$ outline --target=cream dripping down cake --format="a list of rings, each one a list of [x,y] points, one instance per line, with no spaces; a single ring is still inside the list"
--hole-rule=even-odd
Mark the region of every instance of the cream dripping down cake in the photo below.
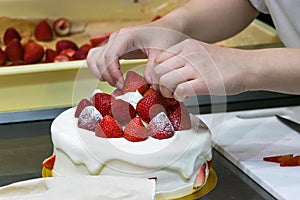
[[[103,175],[110,175],[136,177],[155,179],[156,184],[155,195],[157,199],[169,199],[182,197],[195,192],[204,186],[209,175],[209,169],[211,165],[211,137],[210,132],[204,124],[194,115],[189,114],[184,104],[172,98],[165,98],[153,89],[150,85],[146,83],[143,77],[132,71],[128,71],[126,76],[123,90],[116,89],[111,95],[97,90],[89,98],[81,100],[78,105],[63,112],[52,122],[51,131],[54,150],[53,155],[44,161],[43,176]]]

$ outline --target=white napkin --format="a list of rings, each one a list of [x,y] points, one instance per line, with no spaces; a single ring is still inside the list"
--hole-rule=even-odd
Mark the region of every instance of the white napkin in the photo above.
[[[6,186],[0,187],[0,200],[66,200],[117,200],[141,200],[139,199],[151,200],[155,198],[155,181],[143,178],[139,178],[115,176],[108,176],[84,176],[62,177],[40,178],[14,183]]]

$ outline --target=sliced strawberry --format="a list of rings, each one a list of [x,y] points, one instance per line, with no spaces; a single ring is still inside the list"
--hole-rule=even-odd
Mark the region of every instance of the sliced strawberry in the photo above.
[[[117,97],[123,95],[123,94],[122,90],[121,90],[117,88],[112,92],[112,94],[111,95],[116,98]]]
[[[57,55],[56,51],[55,51],[52,49],[47,48],[45,51],[45,62],[48,63],[54,62],[54,60]]]
[[[104,93],[96,93],[94,96],[94,104],[97,109],[102,115],[102,116],[109,115],[110,115],[111,109],[112,96],[108,94]]]
[[[76,108],[75,114],[75,118],[77,118],[81,115],[80,114],[85,107],[89,106],[93,106],[93,104],[87,99],[82,99],[78,104]]]
[[[64,39],[62,40],[60,40],[56,42],[56,51],[59,55],[61,51],[65,49],[72,49],[76,51],[78,50],[78,48],[77,44],[70,40]]]
[[[165,104],[164,104],[166,107],[167,113],[169,113],[173,112],[178,108],[181,106],[180,102],[178,101],[174,98],[164,98]]]
[[[66,62],[74,60],[73,59],[73,58],[67,55],[63,54],[60,54],[54,57],[54,62]]]
[[[135,142],[143,141],[147,139],[148,137],[147,130],[142,121],[141,118],[137,117],[134,117],[125,128],[124,131],[124,138],[130,141]]]
[[[0,66],[3,65],[5,65],[7,60],[7,56],[6,52],[1,49],[1,46],[0,49]]]
[[[288,154],[284,155],[280,155],[265,157],[263,159],[264,161],[273,162],[280,163],[290,159],[293,158],[293,154]]]
[[[63,18],[60,18],[56,19],[53,23],[53,29],[56,35],[61,36],[66,36],[70,34],[71,30],[71,23],[68,19],[61,17]]]
[[[61,55],[67,55],[69,57],[73,57],[73,56],[76,52],[74,49],[70,48],[66,49],[64,49],[58,54]]]
[[[197,190],[201,188],[205,183],[206,179],[206,163],[203,163],[196,176],[195,181],[194,179],[193,189]]]
[[[136,116],[136,114],[135,110],[133,106],[127,102],[121,99],[116,99],[118,100],[114,100],[111,105],[111,116],[112,116],[117,120],[119,124],[123,126],[129,123],[130,120]]]
[[[147,126],[148,135],[152,136],[153,138],[160,139],[164,139],[171,138],[174,134],[175,133],[174,128],[167,116],[164,112],[162,112],[158,114],[149,122],[148,128]]]
[[[168,117],[172,124],[175,130],[175,131],[182,130],[186,130],[191,128],[191,123],[190,116],[185,105],[182,103],[180,103],[180,107],[179,107],[172,112],[168,114]]]
[[[124,94],[128,92],[134,92],[140,88],[141,86],[148,85],[144,78],[140,75],[135,72],[131,71],[128,71],[126,75],[125,81],[124,84],[123,89],[122,89]]]
[[[92,131],[94,131],[99,122],[102,118],[102,116],[98,110],[93,106],[88,106],[84,108],[80,114],[78,120],[78,127],[81,128]]]
[[[94,47],[95,47],[102,44],[103,43],[104,43],[109,39],[110,35],[109,33],[104,35],[103,36],[91,38],[90,41],[91,45]]]
[[[138,88],[138,92],[143,96],[145,93],[150,87],[150,85],[149,84],[145,84],[143,85]]]
[[[24,49],[22,45],[18,39],[14,38],[14,40],[13,38],[7,46],[6,45],[5,51],[9,60],[12,61],[22,60],[23,58],[24,53]]]
[[[10,42],[11,40],[15,38],[19,41],[21,41],[21,37],[18,31],[15,29],[11,27],[9,29],[8,27],[5,31],[3,38],[4,44],[7,46]]]
[[[56,158],[56,156],[54,153],[53,155],[43,161],[42,166],[50,170],[52,170],[54,166]]]
[[[158,92],[153,92],[153,93],[143,98],[137,103],[136,110],[138,114],[145,122],[149,123],[151,119],[159,113],[165,111],[164,107],[160,104],[160,96]]]
[[[280,165],[281,167],[296,166],[300,166],[300,155],[293,157],[289,159],[283,160],[281,163],[280,161]]]
[[[78,50],[77,50],[73,56],[74,59],[77,60],[82,60],[86,59],[87,56],[89,51],[92,47],[90,44],[85,44],[81,46],[80,46]]]
[[[122,128],[117,122],[114,118],[108,115],[106,115],[100,122],[97,126],[95,130],[95,132],[96,136],[106,138],[119,138],[123,136],[123,132]]]
[[[36,27],[34,31],[34,35],[37,40],[40,41],[51,41],[53,38],[53,32],[51,27],[48,23],[47,20],[41,20]]]
[[[40,62],[43,59],[44,55],[44,48],[39,44],[35,42],[30,42],[30,43],[26,45],[24,52],[23,60],[26,62],[31,64]]]

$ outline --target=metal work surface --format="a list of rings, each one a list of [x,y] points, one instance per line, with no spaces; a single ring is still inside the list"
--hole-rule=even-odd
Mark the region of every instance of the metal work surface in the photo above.
[[[45,120],[41,121],[37,121],[5,124],[0,125],[0,187],[15,182],[35,178],[41,176],[41,164],[43,160],[52,154],[53,149],[50,134],[50,127],[52,120]],[[238,169],[214,149],[213,154],[213,167],[216,172],[218,177],[218,181],[216,187],[208,194],[201,198],[204,199],[234,199],[240,200],[241,199],[253,199],[257,200],[264,199],[274,199],[272,196],[254,182],[246,175]]]

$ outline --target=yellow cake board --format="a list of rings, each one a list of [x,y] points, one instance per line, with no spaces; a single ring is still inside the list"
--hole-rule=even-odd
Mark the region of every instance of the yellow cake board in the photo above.
[[[215,187],[217,183],[218,180],[217,175],[214,169],[212,168],[210,168],[209,173],[209,175],[205,184],[202,188],[194,193],[191,194],[181,198],[173,199],[176,200],[193,200],[201,197],[207,194],[212,191]],[[42,177],[46,178],[48,177],[52,177],[52,170],[46,169],[48,168],[43,167],[42,170]],[[156,199],[159,200],[159,199],[160,198]]]

